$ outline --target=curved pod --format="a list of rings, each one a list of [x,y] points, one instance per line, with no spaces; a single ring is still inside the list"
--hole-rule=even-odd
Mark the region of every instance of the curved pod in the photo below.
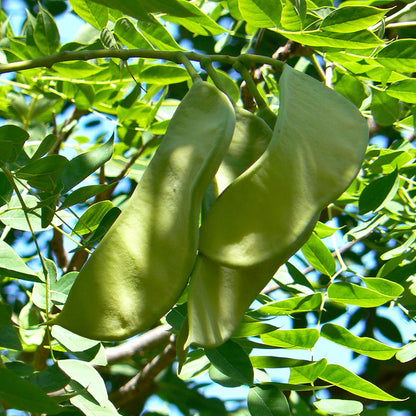
[[[194,263],[197,249],[199,213],[203,196],[226,152],[232,137],[235,123],[234,111],[227,97],[212,85],[202,81],[196,81],[182,101],[169,124],[166,134],[125,208],[81,270],[72,288],[62,311],[51,323],[60,325],[84,337],[101,340],[115,340],[127,338],[147,329],[158,321],[175,303],[186,285]]]
[[[340,196],[353,180],[361,167],[368,141],[368,130],[366,122],[354,105],[338,93],[329,89],[314,79],[286,65],[280,79],[280,108],[272,139],[265,153],[246,171],[235,180],[220,196],[210,210],[201,227],[199,249],[206,257],[223,265],[234,268],[258,265],[273,258],[279,266],[300,248],[299,236],[304,234],[306,228],[312,230],[321,210]]]
[[[226,154],[216,174],[214,179],[208,188],[203,201],[203,219],[209,209],[225,188],[258,159],[265,151],[272,137],[272,131],[265,121],[256,115],[242,108],[236,107],[235,110],[236,120],[235,127],[232,139]]]
[[[191,277],[188,298],[189,331],[187,344],[195,343],[208,349],[217,346],[229,339],[246,311],[280,266],[290,258],[308,239],[323,208],[342,194],[356,176],[363,161],[368,140],[368,129],[365,121],[356,108],[343,97],[309,77],[286,66],[280,79],[280,109],[272,140],[266,152],[225,190],[211,208],[202,224],[200,238],[200,252]]]

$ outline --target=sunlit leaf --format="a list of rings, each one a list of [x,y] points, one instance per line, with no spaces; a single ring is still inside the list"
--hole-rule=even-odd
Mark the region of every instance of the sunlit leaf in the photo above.
[[[360,354],[379,360],[387,360],[393,357],[398,350],[388,346],[371,338],[365,337],[358,337],[356,336],[346,329],[338,325],[328,323],[323,326],[321,330],[321,336],[333,342],[346,347]]]

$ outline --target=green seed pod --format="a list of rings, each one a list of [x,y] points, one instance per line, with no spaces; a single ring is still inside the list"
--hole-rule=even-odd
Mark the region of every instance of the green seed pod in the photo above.
[[[272,131],[266,123],[256,115],[244,109],[235,107],[236,121],[233,137],[226,154],[215,176],[215,178],[208,188],[203,201],[203,217],[204,217],[221,192],[243,172],[257,160],[266,149],[271,139]]]
[[[195,343],[208,348],[218,346],[229,338],[254,299],[281,265],[285,263],[308,239],[323,208],[342,194],[355,177],[362,163],[368,141],[368,129],[364,119],[353,105],[343,97],[306,75],[285,66],[280,82],[280,109],[272,139],[265,153],[224,191],[213,205],[202,223],[200,235],[200,252],[191,277],[188,298],[189,333],[187,344]]]
[[[274,259],[277,265],[281,264],[299,248],[299,238],[307,227],[312,230],[321,210],[340,196],[353,180],[360,168],[368,141],[368,129],[365,120],[354,105],[345,98],[312,78],[285,65],[280,81],[280,108],[272,139],[264,154],[223,192],[210,210],[201,227],[199,249],[207,258],[229,267],[250,267]]]
[[[127,205],[81,270],[72,288],[62,311],[51,323],[60,325],[84,337],[101,340],[114,340],[125,339],[151,327],[175,304],[185,287],[195,261],[198,239],[199,214],[204,193],[215,174],[226,152],[232,137],[235,123],[235,113],[227,97],[212,85],[202,81],[196,81],[178,107],[168,127],[166,134]]]

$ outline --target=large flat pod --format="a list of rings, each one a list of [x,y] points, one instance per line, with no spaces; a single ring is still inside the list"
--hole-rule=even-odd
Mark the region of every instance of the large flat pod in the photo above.
[[[125,339],[147,329],[158,321],[175,303],[185,287],[195,261],[201,200],[208,185],[212,180],[226,152],[232,137],[235,123],[235,112],[226,96],[209,83],[198,81],[191,88],[178,107],[169,125],[163,140],[124,210],[79,273],[61,313],[53,322],[85,337],[101,340]]]
[[[233,268],[250,267],[274,260],[277,268],[300,248],[300,236],[305,234],[305,229],[312,230],[321,210],[341,195],[355,177],[361,166],[368,141],[368,130],[366,122],[354,105],[338,93],[326,87],[314,79],[286,65],[280,79],[280,106],[277,121],[270,144],[264,154],[226,189],[211,208],[201,227],[199,248],[201,253],[215,262]]]

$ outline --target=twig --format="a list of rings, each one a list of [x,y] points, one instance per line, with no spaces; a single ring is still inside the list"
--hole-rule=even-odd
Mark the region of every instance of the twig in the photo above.
[[[336,252],[335,251],[331,253],[333,257],[337,257],[336,256],[344,253],[351,249],[354,245],[366,238],[371,232],[353,241],[351,241],[347,243]],[[275,283],[268,285],[267,287],[263,289],[262,293],[267,295],[280,288],[279,284]],[[301,273],[305,275],[315,270],[313,266],[309,266],[301,271]]]
[[[155,391],[156,387],[155,378],[176,359],[176,350],[174,340],[172,340],[161,353],[153,359],[150,363],[146,365],[142,371],[131,379],[116,392],[110,395],[110,399],[115,406],[123,411],[130,413],[139,414],[147,398]]]
[[[171,335],[170,329],[170,325],[161,325],[150,330],[137,337],[130,340],[122,344],[110,348],[106,348],[105,352],[107,361],[109,365],[113,364],[115,362],[121,361],[125,359],[144,355],[148,352],[167,344]]]

